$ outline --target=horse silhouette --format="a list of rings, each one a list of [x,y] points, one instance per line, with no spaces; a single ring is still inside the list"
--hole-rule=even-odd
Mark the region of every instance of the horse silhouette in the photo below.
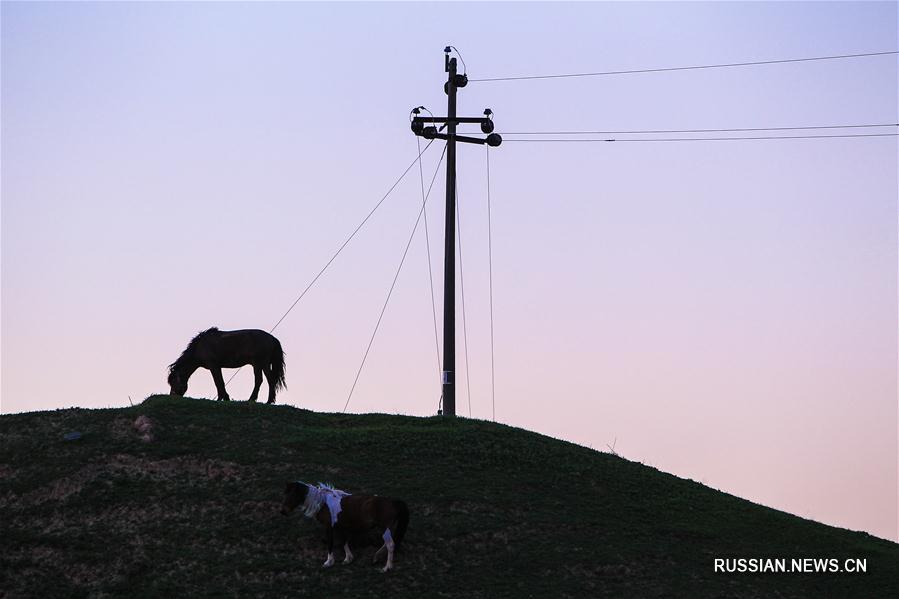
[[[273,336],[265,331],[253,329],[230,331],[222,331],[214,327],[195,335],[179,358],[169,366],[168,382],[172,395],[182,396],[186,393],[190,376],[200,367],[210,370],[217,389],[217,400],[230,401],[222,375],[222,368],[237,368],[248,364],[253,366],[255,382],[249,401],[256,401],[264,374],[269,387],[268,404],[274,403],[277,390],[285,387],[285,367],[284,354],[280,342]]]

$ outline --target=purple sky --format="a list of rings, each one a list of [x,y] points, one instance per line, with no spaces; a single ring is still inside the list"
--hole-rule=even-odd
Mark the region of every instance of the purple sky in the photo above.
[[[270,328],[417,153],[407,111],[419,104],[444,114],[442,46],[458,46],[473,78],[679,66],[897,50],[897,3],[455,4],[453,24],[443,24],[450,7],[435,4],[92,4],[2,3],[2,412],[121,405],[166,391],[165,368],[199,329]],[[758,502],[827,523],[897,539],[897,141],[890,137],[866,139],[608,144],[506,144],[491,152],[496,346],[496,419],[603,450],[614,442],[619,454]],[[460,114],[475,116],[489,106],[501,131],[768,127],[898,122],[896,55],[861,59],[622,76],[470,84],[460,92]],[[421,201],[416,168],[276,331],[287,352],[289,388],[278,401],[320,411],[342,409]],[[439,392],[424,236],[418,232],[348,410],[433,415]],[[459,177],[473,417],[491,417],[485,149],[466,145],[459,150]],[[434,275],[442,278],[442,180],[438,177],[429,214]],[[460,331],[457,409],[469,415]],[[190,396],[214,396],[212,377],[202,370],[191,381]],[[232,396],[245,400],[253,381],[246,369],[230,385]],[[441,150],[436,143],[423,159],[426,178],[432,173]]]

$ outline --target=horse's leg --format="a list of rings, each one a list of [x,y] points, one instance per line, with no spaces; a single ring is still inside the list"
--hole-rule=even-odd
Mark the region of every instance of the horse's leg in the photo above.
[[[262,370],[268,383],[269,393],[267,403],[271,404],[275,403],[275,388],[276,382],[274,379],[274,375],[271,368],[270,364],[262,364]]]
[[[343,564],[350,564],[355,559],[351,551],[349,544],[349,535],[345,534],[341,534],[343,542],[344,540],[344,545],[345,559],[343,560]]]
[[[248,401],[253,402],[257,401],[258,397],[258,393],[261,386],[262,380],[262,371],[260,367],[256,365],[253,365],[255,381],[254,384],[254,388],[250,397]]]
[[[353,563],[354,557],[350,549],[348,541],[344,543],[345,558],[343,563],[348,564]]]
[[[385,567],[381,570],[385,573],[393,568],[393,560],[395,544],[389,527],[388,526],[383,534],[386,550],[387,548],[387,561]]]
[[[386,543],[379,548],[373,556],[372,560],[372,564],[376,564],[377,562],[387,549]]]
[[[327,560],[325,562],[322,567],[327,568],[333,566],[335,562],[333,546],[334,536],[333,526],[329,525],[328,524],[326,532],[326,540],[328,552]]]
[[[230,397],[228,396],[222,374],[221,368],[215,367],[210,368],[217,390],[218,395],[217,399],[226,401],[230,401]]]

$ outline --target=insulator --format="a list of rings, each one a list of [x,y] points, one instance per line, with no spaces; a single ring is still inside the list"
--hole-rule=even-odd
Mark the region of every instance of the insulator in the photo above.
[[[494,131],[495,126],[492,120],[487,119],[481,122],[481,129],[483,133],[488,134]]]
[[[486,144],[492,147],[498,147],[502,142],[502,138],[499,134],[495,133],[492,133],[486,137]]]
[[[435,139],[437,134],[437,128],[433,126],[429,126],[423,128],[422,136],[427,139]]]

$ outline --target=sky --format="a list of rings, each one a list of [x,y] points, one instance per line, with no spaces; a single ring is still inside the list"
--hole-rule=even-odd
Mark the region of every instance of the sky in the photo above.
[[[415,105],[445,114],[443,47],[458,47],[470,79],[728,63],[897,50],[897,3],[393,3],[2,3],[0,147],[2,211],[2,412],[122,406],[168,390],[165,371],[195,333],[208,327],[270,329],[419,152],[407,118]],[[506,143],[490,151],[496,420],[620,455],[772,507],[826,523],[897,540],[897,138],[852,139],[659,143]],[[489,106],[500,133],[581,130],[695,129],[897,123],[897,59],[893,56],[613,76],[471,83],[459,92],[459,115],[478,116]],[[276,330],[287,354],[287,387],[277,402],[325,412],[342,411],[419,210],[422,184],[416,165]],[[440,389],[424,230],[418,229],[347,411],[429,415],[437,411]],[[458,187],[468,349],[466,358],[461,313],[457,321],[457,408],[460,416],[492,419],[486,150],[465,144],[458,151]],[[444,184],[441,170],[428,205],[430,256],[440,319]],[[189,396],[214,397],[212,378],[202,369],[190,380]],[[244,368],[228,386],[233,398],[248,398],[253,374]],[[424,179],[434,174],[442,147],[436,142],[421,158]]]

